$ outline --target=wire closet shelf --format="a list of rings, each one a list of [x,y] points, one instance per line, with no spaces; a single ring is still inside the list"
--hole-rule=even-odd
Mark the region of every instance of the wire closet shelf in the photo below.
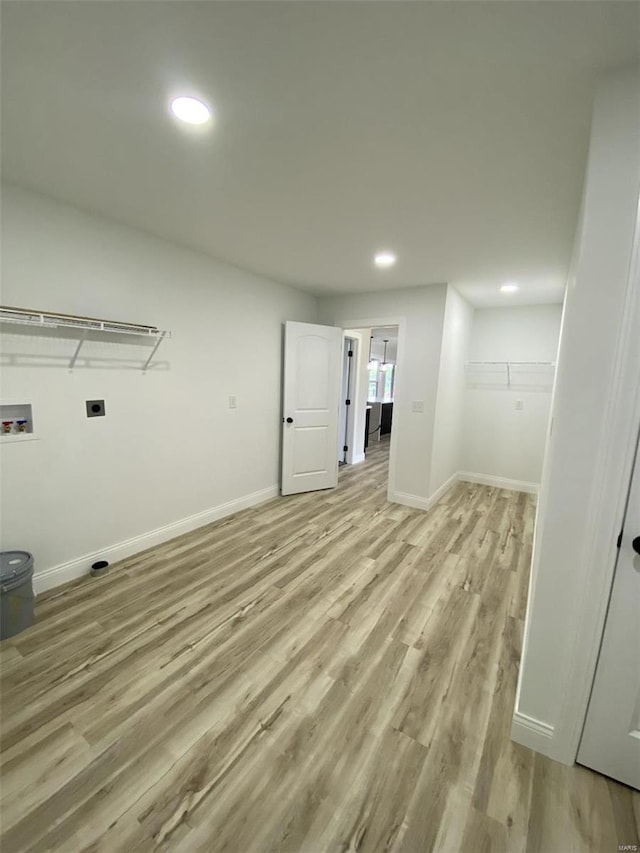
[[[164,339],[171,337],[171,333],[156,327],[133,323],[108,320],[52,312],[48,312],[4,306],[0,306],[0,322],[45,329],[75,329],[81,333],[76,349],[70,361],[69,368],[73,369],[83,344],[90,333],[131,336],[148,339],[154,342],[152,350],[145,362],[142,370],[146,372],[158,348]]]
[[[552,385],[556,366],[555,362],[533,361],[470,361],[465,363],[465,372],[467,384],[472,387],[500,387],[507,388],[511,387],[528,388],[535,390],[550,390]]]

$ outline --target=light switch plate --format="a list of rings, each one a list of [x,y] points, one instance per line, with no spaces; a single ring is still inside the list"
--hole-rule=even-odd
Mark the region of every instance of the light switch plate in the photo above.
[[[424,413],[424,401],[412,401],[411,411],[414,413]]]
[[[522,400],[516,400],[515,403],[515,410],[521,411],[524,408]]]
[[[228,399],[229,399],[229,404],[228,404],[230,409],[234,409],[237,408],[237,398],[235,395],[231,395]]]

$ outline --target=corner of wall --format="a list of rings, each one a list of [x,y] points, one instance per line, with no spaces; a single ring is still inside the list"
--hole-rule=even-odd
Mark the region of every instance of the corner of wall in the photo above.
[[[554,759],[553,748],[554,727],[546,723],[528,716],[516,710],[512,719],[511,740],[520,745],[526,747]]]
[[[468,355],[472,319],[474,310],[468,301],[451,285],[447,283],[441,331],[439,370],[432,443],[429,488],[430,500],[434,503],[457,477],[457,473],[462,466],[462,425],[464,402],[464,364]]]

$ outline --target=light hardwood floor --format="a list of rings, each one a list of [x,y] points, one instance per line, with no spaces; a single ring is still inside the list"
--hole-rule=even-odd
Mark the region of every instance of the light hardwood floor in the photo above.
[[[338,490],[274,500],[124,561],[103,578],[83,580],[40,597],[35,626],[2,645],[2,851],[231,851],[235,853],[366,851],[509,853],[614,853],[620,844],[638,844],[639,795],[586,769],[563,767],[510,742],[509,733],[520,651],[534,512],[533,497],[460,482],[428,513],[386,503],[387,444],[373,446],[366,463],[341,470]]]

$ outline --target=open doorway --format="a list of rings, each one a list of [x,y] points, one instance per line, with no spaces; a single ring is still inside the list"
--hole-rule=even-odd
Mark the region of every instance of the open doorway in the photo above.
[[[342,475],[352,465],[367,462],[376,468],[377,473],[384,471],[385,479],[390,480],[392,475],[393,443],[393,410],[397,383],[400,374],[398,354],[400,349],[401,327],[399,322],[380,320],[369,325],[354,325],[344,330],[343,370],[338,455]]]
[[[368,365],[367,406],[365,442],[365,452],[377,442],[382,443],[389,447],[392,430],[396,372],[397,364],[398,326],[385,326],[371,328]]]

